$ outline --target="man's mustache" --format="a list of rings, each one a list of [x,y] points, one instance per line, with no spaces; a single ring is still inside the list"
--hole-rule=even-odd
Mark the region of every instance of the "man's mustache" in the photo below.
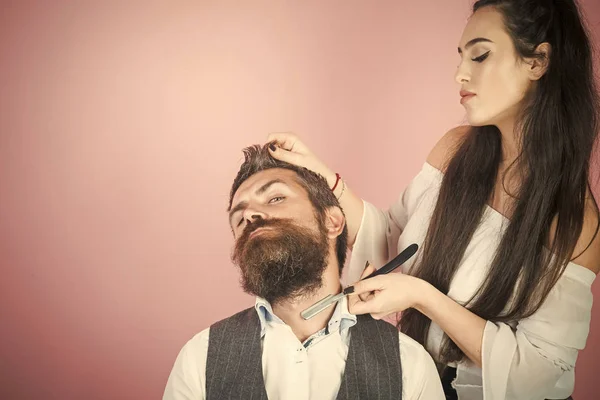
[[[261,218],[256,220],[253,222],[247,224],[242,233],[239,239],[246,241],[251,234],[256,230],[260,228],[269,227],[278,227],[285,226],[287,221],[278,218],[264,219]]]

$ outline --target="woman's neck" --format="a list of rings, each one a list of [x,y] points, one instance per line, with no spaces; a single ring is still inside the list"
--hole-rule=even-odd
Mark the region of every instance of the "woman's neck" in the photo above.
[[[517,158],[520,152],[518,136],[515,129],[516,125],[515,118],[508,118],[495,125],[500,130],[502,145],[502,164],[508,166]]]

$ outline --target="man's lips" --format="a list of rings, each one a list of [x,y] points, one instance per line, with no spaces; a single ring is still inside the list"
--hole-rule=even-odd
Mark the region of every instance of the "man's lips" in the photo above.
[[[270,227],[260,227],[251,232],[253,233],[251,233],[249,236],[249,239],[255,236],[256,235],[261,233],[265,231],[265,230],[269,230],[273,228]]]

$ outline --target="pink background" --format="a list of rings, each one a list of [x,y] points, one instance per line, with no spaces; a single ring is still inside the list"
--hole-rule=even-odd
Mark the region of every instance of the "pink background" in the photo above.
[[[419,169],[432,145],[446,130],[464,121],[453,73],[459,60],[455,50],[470,8],[471,0],[401,1],[207,1],[183,2],[1,1],[0,7],[0,394],[1,399],[159,399],[177,352],[192,335],[253,302],[239,289],[237,272],[228,259],[232,242],[225,211],[229,189],[241,160],[241,147],[263,142],[269,131],[295,130],[360,194],[382,208],[390,204]],[[592,399],[600,356],[600,308],[596,306],[587,348],[579,357],[575,398]],[[585,0],[584,5],[596,43],[600,45],[600,1]]]

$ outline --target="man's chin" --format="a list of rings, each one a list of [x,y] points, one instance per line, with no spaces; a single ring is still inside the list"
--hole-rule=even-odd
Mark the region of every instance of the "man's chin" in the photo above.
[[[320,278],[319,281],[310,282],[300,285],[294,285],[294,287],[283,288],[281,287],[271,287],[264,290],[254,290],[245,284],[244,287],[246,293],[265,299],[271,304],[289,303],[293,303],[301,301],[312,296],[324,285]]]

